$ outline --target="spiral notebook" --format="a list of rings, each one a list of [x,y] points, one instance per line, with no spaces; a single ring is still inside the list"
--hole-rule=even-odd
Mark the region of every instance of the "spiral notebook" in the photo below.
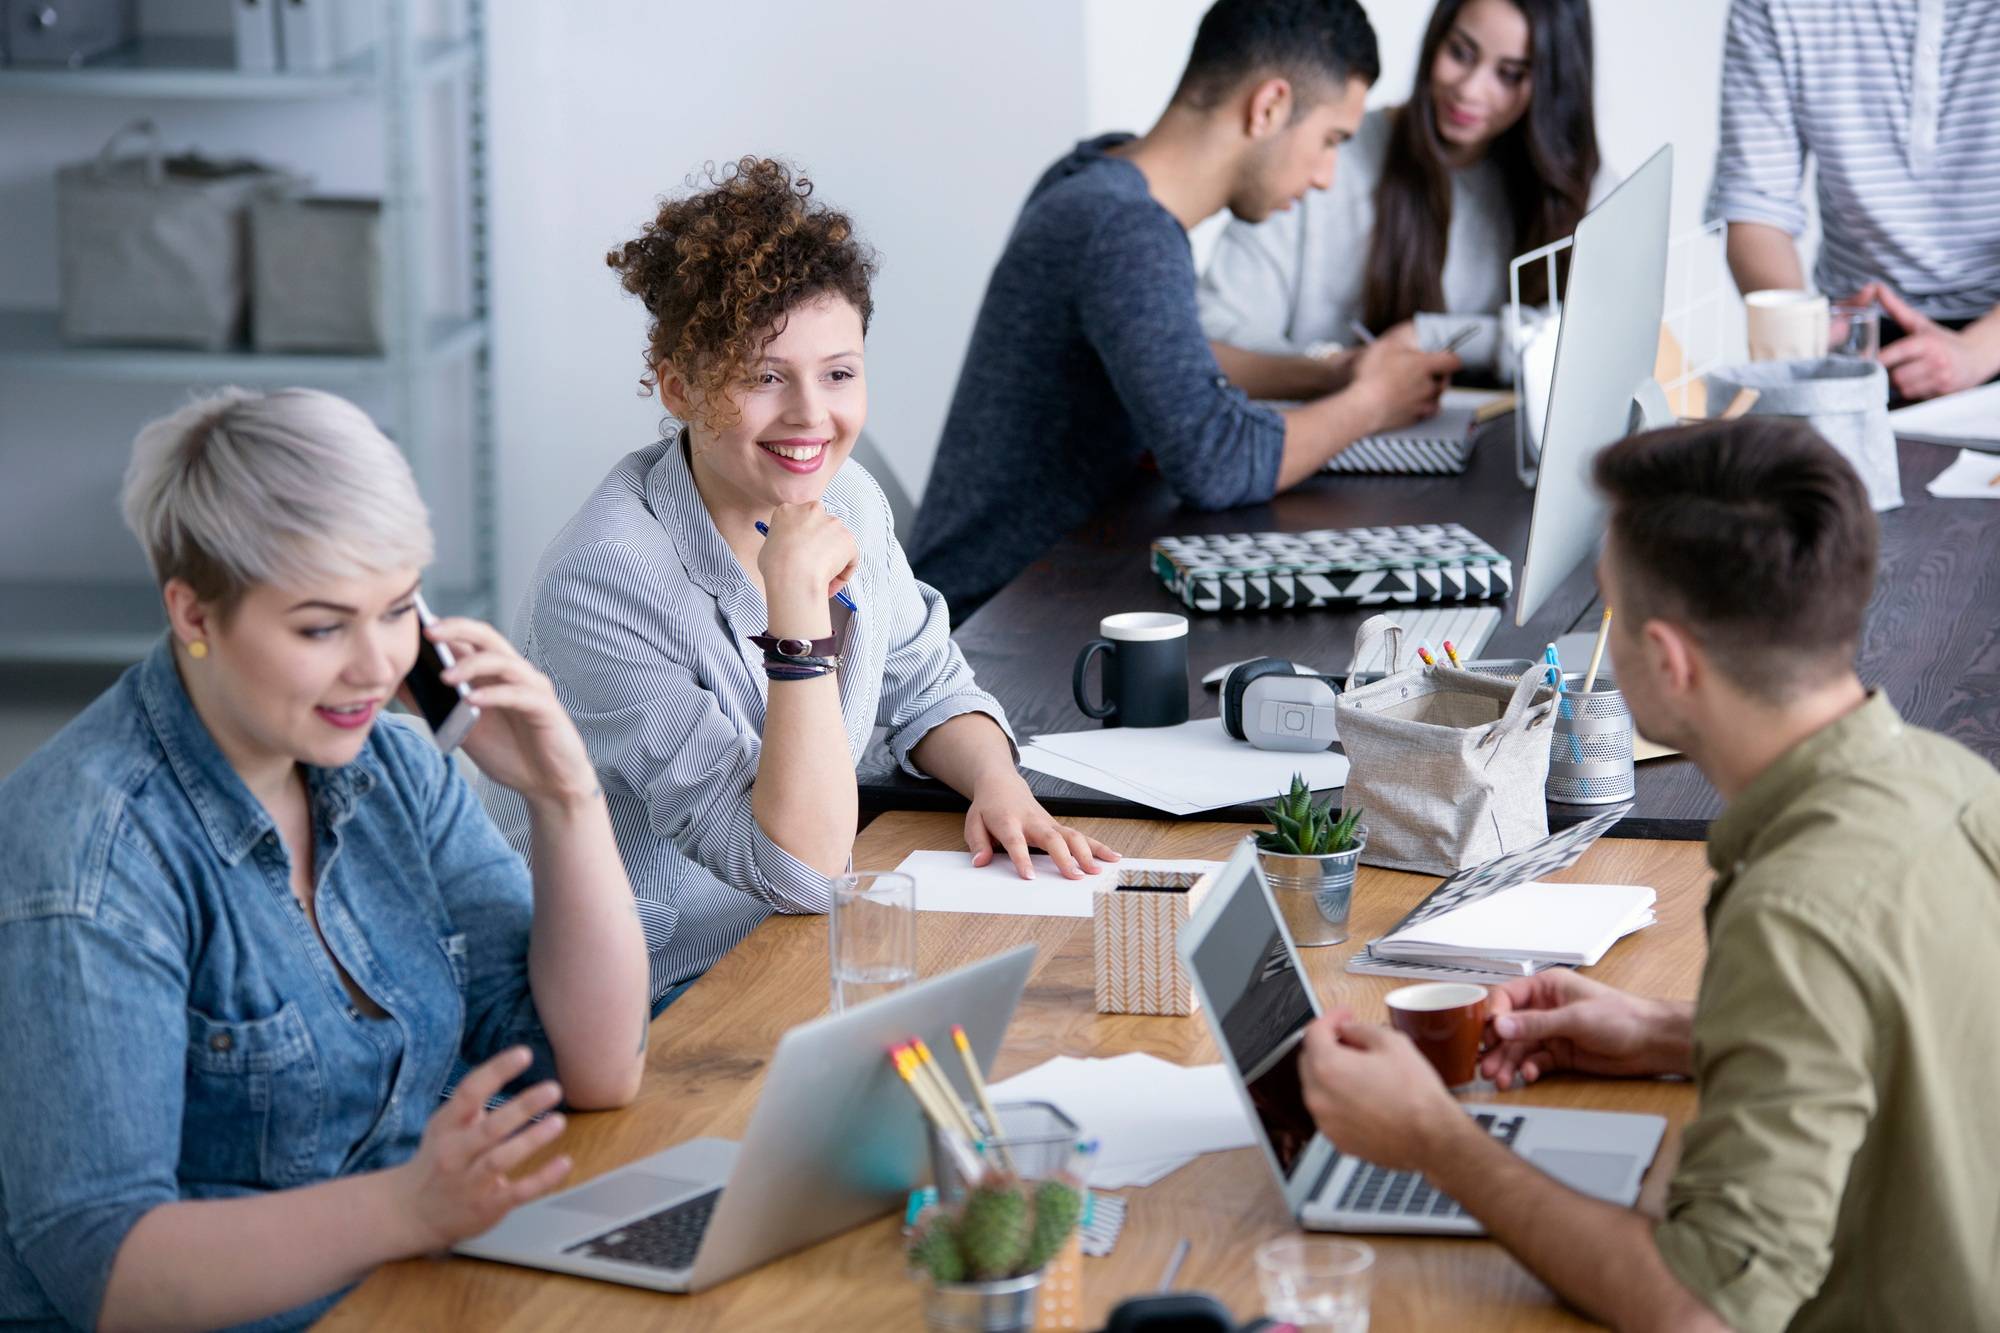
[[[1472,403],[1446,403],[1436,416],[1402,429],[1362,437],[1329,460],[1320,470],[1329,474],[1458,475],[1469,466],[1475,407]]]

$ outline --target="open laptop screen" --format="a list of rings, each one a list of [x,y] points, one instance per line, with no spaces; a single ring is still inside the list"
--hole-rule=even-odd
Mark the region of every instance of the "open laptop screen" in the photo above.
[[[1288,1180],[1316,1131],[1303,1102],[1297,1069],[1298,1044],[1316,1012],[1266,896],[1252,871],[1227,887],[1228,896],[1212,926],[1189,956],[1233,1062],[1240,1073],[1283,1176]]]

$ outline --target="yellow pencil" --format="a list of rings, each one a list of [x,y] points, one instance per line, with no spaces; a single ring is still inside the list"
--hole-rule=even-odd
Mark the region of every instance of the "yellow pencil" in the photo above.
[[[932,1121],[935,1134],[952,1158],[962,1178],[970,1184],[982,1178],[985,1169],[977,1154],[938,1098],[938,1093],[921,1077],[919,1059],[908,1045],[892,1049],[891,1057],[899,1075],[905,1080],[927,1117]]]
[[[1608,640],[1608,632],[1614,610],[1608,604],[1603,612],[1585,679],[1582,686],[1582,692],[1587,694],[1592,690]]]
[[[976,1143],[984,1137],[965,1109],[962,1102],[939,1066],[926,1042],[919,1037],[914,1039],[914,1048],[924,1070],[936,1083],[941,1095],[959,1120],[962,1131]]]
[[[993,1105],[962,1025],[954,1024],[952,1030],[953,1041],[958,1050],[977,1100],[985,1115],[994,1139],[1002,1137],[1002,1125]],[[1004,1144],[1000,1144],[1000,1153],[1006,1170],[1013,1171],[1013,1161]]]

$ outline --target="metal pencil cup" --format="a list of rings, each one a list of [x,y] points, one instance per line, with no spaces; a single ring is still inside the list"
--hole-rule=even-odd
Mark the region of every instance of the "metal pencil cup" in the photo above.
[[[1079,1127],[1057,1107],[1047,1102],[1001,1102],[993,1107],[1000,1120],[1000,1136],[985,1138],[981,1159],[997,1163],[1011,1160],[1014,1174],[1024,1180],[1040,1180],[1066,1173],[1079,1174]],[[964,1197],[968,1184],[940,1143],[934,1126],[929,1133],[929,1148],[939,1204],[951,1204]],[[983,1110],[967,1107],[974,1122],[983,1132],[989,1130]]]
[[[1549,801],[1585,805],[1606,804],[1631,799],[1635,790],[1634,761],[1634,726],[1629,709],[1615,682],[1601,672],[1589,694],[1581,693],[1582,673],[1567,673],[1564,678],[1565,690],[1557,712],[1546,789]]]

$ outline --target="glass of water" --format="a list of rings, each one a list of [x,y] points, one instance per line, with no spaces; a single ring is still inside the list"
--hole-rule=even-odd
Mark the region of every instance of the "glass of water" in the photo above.
[[[1882,308],[1871,302],[1866,304],[1834,303],[1829,310],[1829,355],[1874,360],[1880,349]]]
[[[912,876],[897,872],[848,873],[834,878],[829,927],[832,1012],[838,1012],[897,990],[915,980],[917,973],[915,886]]]
[[[1281,1323],[1290,1322],[1302,1333],[1364,1333],[1368,1330],[1374,1250],[1361,1242],[1290,1236],[1267,1241],[1256,1250],[1256,1266],[1267,1317]]]

